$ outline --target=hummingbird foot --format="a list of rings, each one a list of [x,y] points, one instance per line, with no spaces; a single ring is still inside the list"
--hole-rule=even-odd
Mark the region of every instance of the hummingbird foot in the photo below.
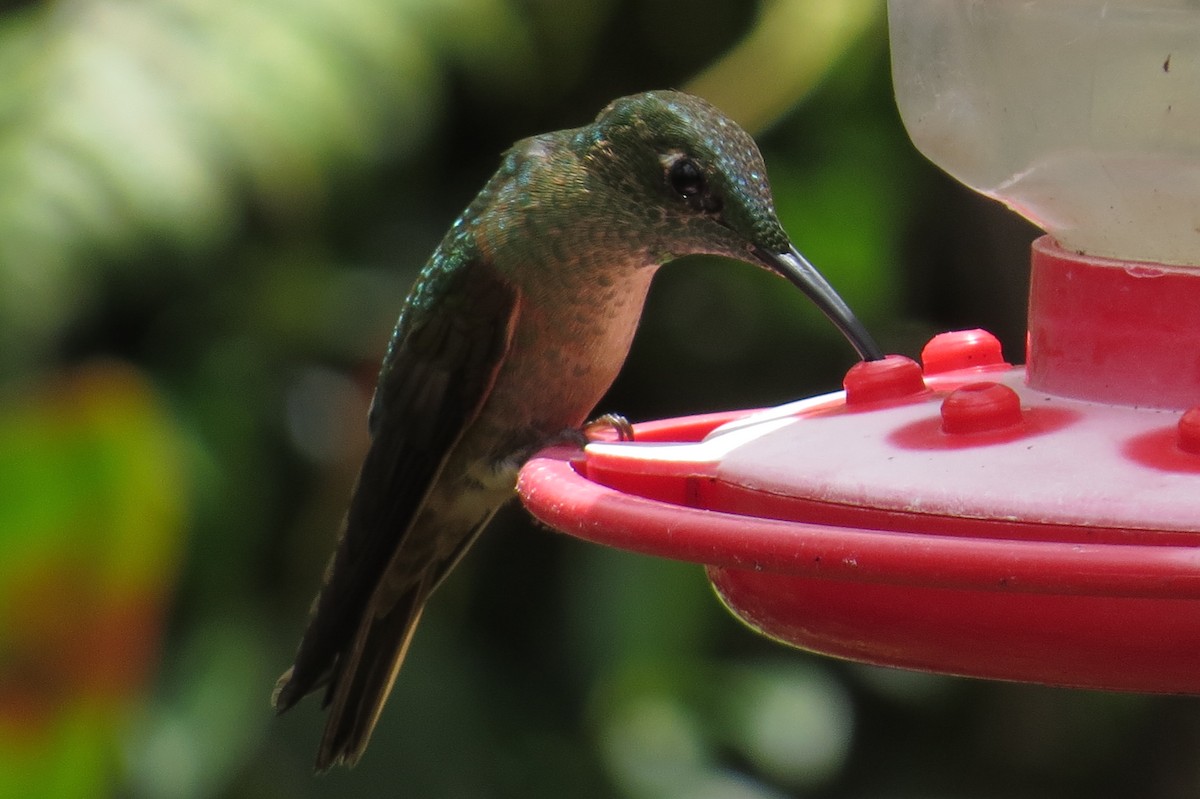
[[[632,442],[635,438],[633,425],[624,416],[613,413],[607,413],[585,423],[580,430],[585,442],[610,440],[610,433],[614,431],[618,442]]]
[[[515,480],[516,472],[531,458],[538,452],[548,447],[568,445],[582,450],[588,443],[604,441],[632,442],[635,437],[633,425],[622,415],[609,413],[585,422],[581,427],[564,429],[550,438],[537,440],[533,445],[516,448],[492,467],[498,471],[511,470]]]

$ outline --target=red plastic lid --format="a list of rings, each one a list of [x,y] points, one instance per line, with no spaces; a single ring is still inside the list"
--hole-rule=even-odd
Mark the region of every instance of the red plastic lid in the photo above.
[[[979,330],[939,336],[925,349],[934,369],[897,357],[858,365],[846,376],[847,391],[764,411],[638,425],[636,442],[591,444],[584,453],[555,450],[534,458],[522,472],[518,490],[527,507],[544,523],[578,537],[630,550],[706,564],[715,586],[731,609],[765,634],[808,649],[875,663],[986,677],[1124,690],[1200,693],[1200,460],[1196,419],[1180,412],[1095,404],[1026,387],[1023,370],[1003,364],[994,338]]]
[[[1049,237],[1041,237],[1033,245],[1027,360],[1029,384],[1050,394],[1113,403],[1183,410],[1200,401],[1200,284],[1200,267],[1184,267],[1097,258],[1064,251]]]

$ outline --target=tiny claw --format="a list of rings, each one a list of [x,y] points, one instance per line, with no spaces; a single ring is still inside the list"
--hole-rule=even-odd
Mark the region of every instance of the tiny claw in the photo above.
[[[633,425],[623,415],[612,413],[607,413],[585,423],[581,430],[586,441],[605,440],[607,431],[614,431],[619,442],[633,441],[635,437]]]

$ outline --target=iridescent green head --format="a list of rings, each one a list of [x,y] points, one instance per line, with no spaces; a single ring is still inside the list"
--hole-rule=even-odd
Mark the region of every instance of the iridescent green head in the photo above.
[[[690,254],[716,254],[754,263],[781,274],[802,289],[841,330],[864,359],[881,358],[880,350],[840,297],[794,247],[777,218],[762,156],[751,136],[707,101],[675,91],[653,91],[617,99],[602,111],[592,125],[577,130],[572,143],[591,175],[614,201],[613,214],[638,227],[638,235],[647,237],[656,257],[662,262]]]

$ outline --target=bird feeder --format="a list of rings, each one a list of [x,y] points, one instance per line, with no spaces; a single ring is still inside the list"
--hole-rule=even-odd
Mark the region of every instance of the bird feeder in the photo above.
[[[518,493],[536,518],[570,535],[623,549],[702,564],[730,610],[768,636],[808,650],[878,664],[989,678],[1130,691],[1200,693],[1200,92],[1200,10],[1186,2],[891,0],[889,15],[895,90],[903,121],[921,152],[965,184],[1012,207],[1048,232],[1033,244],[1026,366],[1004,363],[998,340],[983,330],[949,332],[930,339],[916,361],[897,355],[852,367],[841,391],[777,407],[638,424],[634,441],[592,443],[584,451],[556,449],[540,453],[522,469]]]

